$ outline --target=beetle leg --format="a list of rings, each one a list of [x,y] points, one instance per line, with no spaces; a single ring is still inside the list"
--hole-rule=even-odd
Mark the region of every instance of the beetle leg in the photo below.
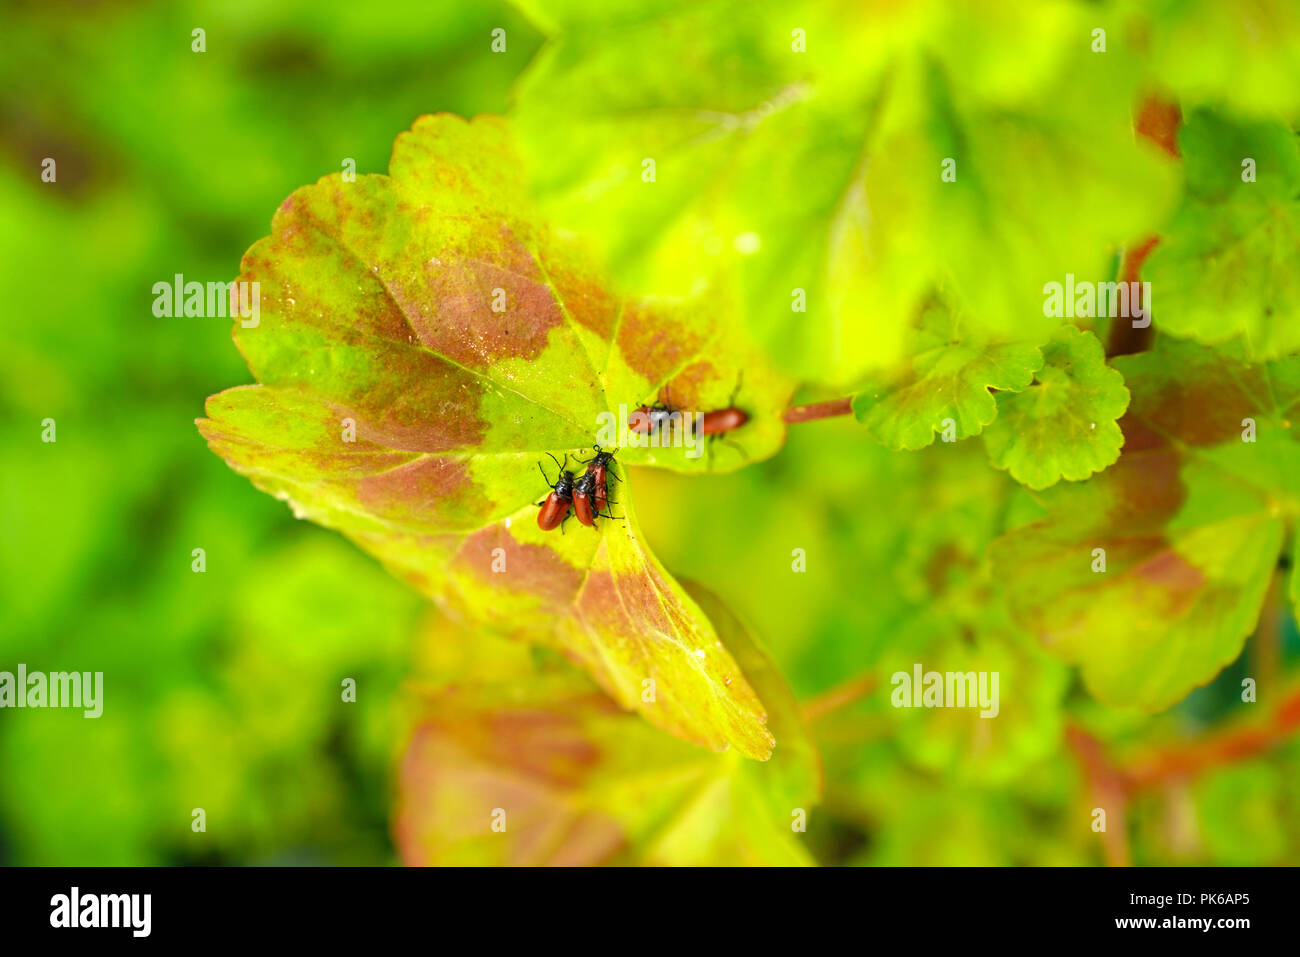
[[[749,461],[749,456],[739,444],[726,438],[725,436],[720,435],[716,437],[730,447],[736,450],[743,460],[747,462]]]
[[[735,408],[735,401],[739,393],[743,379],[743,369],[738,372],[738,375],[736,385],[729,400],[729,407]]]

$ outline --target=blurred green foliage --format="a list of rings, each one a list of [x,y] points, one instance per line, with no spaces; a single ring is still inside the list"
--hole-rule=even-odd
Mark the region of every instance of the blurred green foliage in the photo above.
[[[180,272],[193,281],[226,281],[285,195],[354,159],[359,173],[385,171],[394,136],[424,112],[503,112],[510,84],[541,42],[539,33],[505,4],[250,2],[6,4],[0,78],[0,243],[4,349],[0,351],[0,503],[0,669],[104,671],[106,707],[99,720],[60,710],[0,712],[0,862],[27,864],[129,864],[201,861],[383,863],[395,860],[388,834],[391,765],[403,741],[393,702],[425,604],[340,537],[297,520],[211,454],[193,424],[207,395],[250,378],[223,319],[155,319],[151,286]],[[57,158],[57,184],[40,182],[41,159]],[[491,29],[508,30],[507,52],[490,53]],[[191,832],[191,809],[207,810],[207,833]],[[345,677],[357,680],[357,704],[340,702]],[[57,443],[41,443],[41,421],[56,419]],[[206,54],[190,51],[194,27],[206,28]],[[191,572],[191,550],[206,549],[206,573]]]
[[[0,352],[0,669],[105,671],[106,710],[93,722],[72,711],[0,712],[0,864],[393,863],[394,770],[408,738],[402,680],[445,673],[458,651],[421,599],[337,535],[301,521],[212,456],[192,425],[206,396],[250,378],[222,320],[154,318],[151,285],[174,276],[227,281],[284,196],[355,159],[358,172],[383,172],[394,136],[424,112],[506,112],[513,83],[543,44],[541,30],[506,3],[181,2],[80,4],[36,1],[7,5],[0,75],[0,240],[3,348]],[[1009,698],[993,726],[969,712],[890,709],[881,693],[809,719],[825,767],[825,799],[811,814],[807,845],[819,862],[853,864],[1097,864],[1104,855],[1087,822],[1092,800],[1063,734],[1067,721],[1085,727],[1121,756],[1176,747],[1241,714],[1240,679],[1259,675],[1263,702],[1300,655],[1294,618],[1277,603],[1239,661],[1173,709],[1155,716],[1104,707],[986,601],[988,544],[1039,506],[973,442],[905,454],[880,447],[851,421],[799,426],[780,456],[723,478],[638,470],[638,514],[665,567],[714,590],[767,645],[798,699],[811,706],[852,675],[886,674],[931,654],[996,670],[1031,693]],[[1137,863],[1300,863],[1300,749],[1294,741],[1261,756],[1146,792],[1129,807],[1133,854]],[[1295,109],[1295,29],[1267,31],[1263,50],[1235,19],[1208,30],[1213,3],[1100,4],[1170,24],[1148,46],[1153,74],[1192,104],[1224,101],[1251,115]],[[842,102],[831,100],[757,139],[742,173],[760,177],[775,142],[836,130]],[[634,57],[611,44],[588,76],[534,73],[525,93],[559,109],[554,77],[617,97],[607,78]],[[710,33],[733,65],[735,110],[763,102],[764,84],[739,89],[771,52]],[[784,186],[761,211],[774,224],[801,224],[788,190],[809,176],[798,163],[776,169]],[[760,261],[777,271],[826,257],[822,235],[808,249],[765,248]],[[846,174],[857,160],[855,135],[841,131],[818,162]],[[750,201],[718,200],[698,221],[735,232]],[[1019,71],[991,70],[985,78],[996,99],[1023,98]],[[655,235],[677,235],[638,206],[582,208],[602,220],[630,211]],[[936,35],[942,61],[973,66],[959,30]],[[663,54],[643,96],[663,95],[679,62]],[[518,672],[498,659],[475,661],[475,675],[508,680]],[[741,276],[746,295],[763,295],[773,273],[754,269]],[[1284,0],[1254,6],[1282,26],[1296,14]],[[1027,75],[1069,87],[1042,55]],[[887,49],[855,65],[848,53],[836,67],[866,74]],[[43,157],[58,158],[58,184],[39,181]],[[603,238],[627,259],[636,255],[623,233]],[[805,550],[809,573],[790,574],[792,548]],[[510,37],[506,54],[488,52],[494,27]],[[580,131],[596,147],[613,150],[598,125]],[[357,704],[339,701],[344,678],[357,680]],[[571,17],[534,12],[541,26],[559,29]],[[190,51],[192,28],[206,29],[207,53]],[[57,420],[58,442],[39,441],[44,418]],[[206,549],[206,573],[191,572],[191,549]],[[207,811],[207,833],[190,831],[194,807]],[[928,221],[909,242],[942,232],[942,221]],[[672,138],[670,123],[647,133]]]
[[[1071,0],[955,2],[951,0],[716,0],[706,3],[613,5],[562,0],[527,0],[557,35],[520,81],[517,110],[522,140],[535,159],[537,190],[563,224],[581,228],[605,248],[618,275],[661,293],[692,291],[705,282],[736,291],[751,330],[781,364],[802,377],[845,385],[908,356],[904,321],[941,283],[978,329],[1002,339],[1046,339],[1054,325],[1040,310],[1043,276],[1096,273],[1105,266],[1109,245],[1154,227],[1173,195],[1172,165],[1132,137],[1127,113],[1141,79],[1141,61],[1115,13]],[[1101,57],[1090,50],[1089,30],[1110,27],[1110,45]],[[645,156],[657,163],[653,190],[638,175]],[[791,311],[791,289],[806,290],[807,311]],[[947,182],[938,176],[943,163],[956,163]]]

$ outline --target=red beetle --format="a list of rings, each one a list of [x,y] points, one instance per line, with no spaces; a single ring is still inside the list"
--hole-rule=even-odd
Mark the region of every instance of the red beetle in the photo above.
[[[700,433],[706,435],[717,435],[735,430],[746,424],[749,419],[749,414],[735,406],[735,401],[741,387],[744,372],[738,374],[737,381],[730,398],[728,407],[704,413],[700,426]]]
[[[701,417],[699,432],[704,435],[715,435],[731,431],[741,427],[748,421],[749,415],[742,410],[733,406],[724,409],[707,412]]]
[[[741,387],[743,373],[739,373],[727,408],[707,412],[702,416],[699,429],[700,434],[710,436],[709,442],[710,448],[714,439],[719,439],[737,450],[743,458],[748,458],[742,447],[726,438],[725,434],[741,427],[749,421],[748,413],[737,407],[735,401]]]
[[[563,533],[562,524],[568,516],[573,500],[575,481],[572,471],[565,470],[562,464],[559,478],[552,485],[546,475],[539,461],[538,467],[552,491],[543,502],[536,503],[540,508],[538,516],[538,526],[546,532],[560,526]],[[552,454],[552,459],[559,463]]]
[[[595,479],[593,472],[589,471],[575,481],[572,494],[573,510],[580,524],[595,528],[595,521],[599,508],[593,509],[596,491]]]
[[[591,459],[583,461],[588,466],[587,474],[593,477],[594,485],[594,499],[595,511],[599,513],[605,511],[609,501],[607,486],[608,477],[620,480],[611,467],[615,453],[611,451],[602,451],[598,445],[594,448],[596,455]]]
[[[593,464],[589,468],[575,483],[572,495],[574,513],[581,524],[595,527],[597,518],[621,518],[604,510],[608,504],[608,495],[605,483],[609,472],[606,465],[614,453],[598,453],[598,459],[591,460]],[[604,459],[603,464],[595,464],[603,455]]]

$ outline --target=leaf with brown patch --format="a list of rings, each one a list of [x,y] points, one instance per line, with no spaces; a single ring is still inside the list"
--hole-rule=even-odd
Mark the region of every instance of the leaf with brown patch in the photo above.
[[[260,488],[289,502],[297,514],[342,532],[438,602],[472,621],[556,648],[589,670],[615,700],[690,741],[762,759],[772,750],[764,709],[707,617],[643,546],[628,484],[612,485],[614,509],[626,522],[602,521],[596,531],[571,521],[563,532],[538,529],[536,504],[548,494],[538,463],[555,479],[549,452],[573,467],[596,443],[619,448],[616,467],[641,463],[690,472],[734,468],[775,453],[785,439],[781,415],[793,386],[750,349],[719,295],[706,302],[621,301],[576,248],[534,221],[520,183],[509,128],[500,118],[424,117],[397,139],[388,176],[327,177],[290,195],[274,216],[271,234],[247,251],[239,280],[260,285],[258,322],[235,327],[235,340],[258,382],[212,396],[199,427],[213,449]],[[639,405],[664,400],[696,413],[726,406],[734,398],[750,419],[722,445],[644,446],[643,437],[622,427]],[[655,703],[642,700],[647,680],[660,689]]]
[[[1300,448],[1290,416],[1300,399],[1300,359],[1251,366],[1221,350],[1214,352],[1177,340],[1162,340],[1159,350],[1116,360],[1132,393],[1132,404],[1121,424],[1128,443],[1116,466],[1084,483],[1052,489],[1040,496],[1047,517],[1007,533],[991,549],[995,572],[1020,623],[1037,633],[1047,649],[1080,666],[1090,690],[1107,703],[1161,710],[1207,682],[1236,657],[1255,626],[1287,532],[1300,512]]]
[[[425,678],[434,686],[421,695],[417,722],[399,772],[399,796],[394,822],[395,841],[405,863],[421,865],[586,865],[605,863],[667,865],[806,864],[812,861],[791,825],[799,808],[808,814],[821,797],[821,765],[790,691],[740,623],[709,594],[693,587],[691,592],[716,621],[723,641],[772,709],[773,727],[781,740],[771,761],[761,764],[740,760],[737,754],[710,755],[677,741],[622,711],[583,676],[561,663],[509,662],[489,680],[476,680],[473,662],[438,663]],[[446,649],[479,643],[482,638],[443,621],[425,638],[442,649],[443,660],[457,657]]]

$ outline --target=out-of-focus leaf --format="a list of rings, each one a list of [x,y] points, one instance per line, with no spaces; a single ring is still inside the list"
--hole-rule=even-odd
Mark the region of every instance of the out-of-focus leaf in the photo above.
[[[1226,4],[1211,0],[1126,0],[1120,9],[1135,13],[1137,22],[1130,24],[1127,32],[1140,39],[1142,56],[1157,82],[1189,105],[1230,105],[1233,109],[1258,116],[1278,114],[1294,116],[1300,113],[1300,89],[1294,79],[1300,72],[1300,11],[1291,0],[1242,0]]]
[[[893,647],[880,665],[879,704],[903,753],[921,768],[987,784],[1014,780],[1032,762],[1042,760],[1060,746],[1062,727],[1062,699],[1068,683],[1068,668],[1032,646],[1032,640],[987,615],[977,638],[948,630],[910,648]],[[954,673],[963,693],[972,689],[978,694],[960,707],[893,707],[893,676],[900,672],[913,680],[917,663],[923,672]],[[988,691],[987,703],[977,696]]]
[[[428,697],[402,766],[395,835],[405,861],[414,864],[802,864],[812,862],[792,826],[797,809],[809,814],[820,796],[820,764],[787,687],[744,629],[711,595],[693,588],[692,593],[713,617],[725,643],[770,707],[779,743],[769,763],[746,762],[736,753],[710,755],[679,742],[624,712],[568,666],[520,666],[514,678],[488,683],[470,681],[446,687]],[[461,632],[454,639],[473,643],[479,636]]]
[[[1050,489],[1042,497],[1048,516],[1005,535],[991,550],[997,580],[1004,584],[1018,621],[1036,632],[1049,650],[1081,666],[1089,689],[1106,703],[1161,710],[1212,678],[1237,655],[1256,622],[1287,528],[1300,512],[1300,445],[1286,413],[1300,398],[1300,359],[1251,366],[1178,340],[1163,340],[1160,349],[1116,361],[1132,393],[1132,405],[1122,422],[1127,447],[1114,467],[1084,483]]]
[[[1043,349],[1043,367],[1036,372],[1034,383],[1022,392],[997,394],[997,419],[982,433],[992,464],[1009,470],[1012,476],[1032,489],[1044,489],[1062,479],[1080,481],[1116,462],[1124,439],[1116,422],[1128,406],[1129,396],[1120,373],[1106,365],[1103,347],[1092,333],[1063,325]]]
[[[289,501],[297,514],[343,532],[426,593],[471,617],[558,648],[586,666],[614,699],[676,734],[716,750],[732,745],[750,757],[765,758],[772,746],[762,707],[706,618],[642,544],[627,484],[613,486],[625,522],[545,532],[537,527],[535,504],[549,493],[537,466],[546,454],[577,455],[600,440],[600,426],[666,390],[677,405],[700,410],[725,406],[743,369],[740,402],[752,420],[731,436],[752,458],[771,454],[784,438],[779,412],[790,387],[753,357],[719,313],[684,315],[612,297],[572,251],[531,221],[515,178],[509,131],[499,119],[424,118],[396,143],[390,176],[328,177],[286,199],[274,220],[272,235],[249,250],[239,279],[261,283],[262,313],[255,328],[236,327],[236,341],[262,385],[232,389],[210,398],[200,429],[216,452],[265,491]],[[688,457],[686,448],[625,448],[617,460],[701,471],[721,461],[721,453]],[[661,688],[657,707],[645,708],[639,689],[648,677]]]
[[[567,223],[600,241],[616,268],[639,287],[685,292],[705,285],[738,291],[745,313],[772,355],[805,378],[847,383],[904,358],[907,330],[934,285],[949,285],[984,329],[1000,338],[1042,342],[1057,322],[1042,314],[1039,290],[1047,279],[1102,271],[1112,246],[1155,228],[1173,197],[1171,164],[1134,140],[1129,117],[1141,74],[1136,60],[1117,51],[1098,56],[1087,48],[1095,13],[1074,2],[953,4],[945,2],[658,3],[632,17],[625,7],[530,0],[521,5],[552,38],[517,86],[516,109],[537,190]]]
[[[1260,359],[1276,358],[1300,350],[1300,144],[1295,133],[1282,123],[1241,124],[1205,110],[1190,117],[1178,137],[1187,168],[1187,193],[1184,203],[1145,265],[1143,278],[1151,281],[1154,323],[1158,329],[1212,345],[1241,336],[1247,356]],[[1254,161],[1254,181],[1243,181],[1245,160]]]
[[[1243,766],[1217,769],[1196,783],[1195,794],[1199,835],[1216,860],[1228,865],[1251,866],[1282,864],[1285,858],[1286,832],[1279,812],[1282,805],[1278,769],[1261,762],[1252,762]]]
[[[1041,770],[1018,777],[1014,794],[991,787],[956,787],[947,777],[910,767],[887,734],[874,741],[825,739],[822,733],[834,730],[819,723],[814,727],[828,766],[827,814],[840,811],[870,834],[868,842],[848,863],[878,866],[920,865],[947,866],[1076,865],[1089,862],[1087,853],[1070,847],[1070,829],[1059,809],[1068,800],[1072,783],[1069,765],[1060,756],[1041,762]]]
[[[821,694],[851,676],[873,669],[886,650],[903,645],[921,620],[928,628],[955,631],[975,620],[989,599],[981,594],[987,545],[1004,529],[1003,518],[1013,498],[1027,494],[1003,473],[989,467],[984,449],[975,443],[939,444],[904,456],[861,438],[860,426],[846,418],[796,427],[783,454],[754,468],[703,482],[660,470],[645,470],[636,479],[643,527],[657,554],[681,575],[717,583],[718,594],[747,621],[762,622],[763,636],[800,698]],[[727,537],[699,535],[700,528],[715,525],[729,529]]]
[[[877,440],[894,449],[918,449],[933,443],[936,434],[945,432],[945,420],[951,420],[952,435],[958,439],[977,434],[998,416],[998,404],[989,389],[1016,392],[1029,386],[1044,360],[1038,348],[1030,344],[993,342],[972,322],[940,305],[931,305],[914,337],[913,356],[908,373],[897,383],[884,389],[861,392],[853,400],[853,412]]]

